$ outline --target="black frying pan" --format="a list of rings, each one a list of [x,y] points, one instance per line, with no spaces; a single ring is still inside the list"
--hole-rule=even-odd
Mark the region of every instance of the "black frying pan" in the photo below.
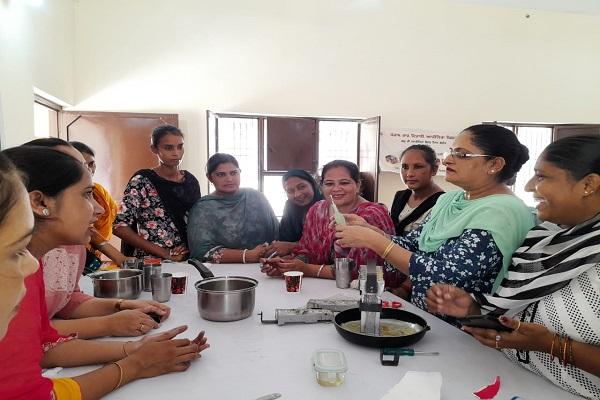
[[[360,321],[361,317],[361,313],[358,307],[337,313],[334,321],[336,329],[341,336],[353,343],[364,346],[380,348],[385,347],[405,347],[415,343],[422,339],[425,334],[430,328],[425,320],[419,316],[410,312],[388,308],[384,308],[381,313],[381,319],[393,319],[415,324],[419,325],[422,329],[418,332],[410,335],[393,337],[376,336],[352,332],[340,327],[343,323],[356,320]]]

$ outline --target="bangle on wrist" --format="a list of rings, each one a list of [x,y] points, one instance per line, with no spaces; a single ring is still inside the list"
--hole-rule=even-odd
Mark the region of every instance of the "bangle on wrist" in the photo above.
[[[249,249],[244,249],[242,253],[242,260],[243,264],[246,264],[246,254],[248,250]]]
[[[123,380],[123,369],[121,365],[117,362],[113,362],[110,364],[113,364],[117,366],[119,370],[119,377],[118,381],[116,385],[113,389],[113,391],[118,389],[121,385]]]
[[[317,273],[316,276],[318,278],[319,278],[323,268],[324,268],[325,264],[322,264],[319,268]]]
[[[382,254],[382,258],[385,260],[393,248],[395,244],[394,242],[390,240],[390,242],[387,246]]]
[[[116,312],[122,311],[123,310],[122,305],[122,303],[126,300],[124,299],[119,299],[115,304],[114,309],[115,307]]]
[[[128,342],[124,342],[122,348],[123,352],[125,357],[129,356],[128,351],[127,353],[126,345],[130,343],[130,341],[126,341]]]

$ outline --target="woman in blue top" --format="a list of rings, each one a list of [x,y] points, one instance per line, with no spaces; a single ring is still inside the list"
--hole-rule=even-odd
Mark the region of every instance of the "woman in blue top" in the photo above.
[[[349,226],[338,226],[338,243],[343,246],[354,247],[366,247],[375,251],[391,264],[410,277],[412,284],[412,303],[426,310],[425,298],[427,289],[437,282],[450,283],[474,293],[492,293],[503,277],[512,255],[527,233],[534,225],[533,214],[522,201],[515,196],[508,186],[514,179],[516,174],[529,157],[527,148],[520,143],[513,132],[496,125],[475,125],[466,129],[457,136],[450,151],[445,155],[443,162],[446,167],[446,180],[463,189],[444,194],[438,200],[426,222],[417,229],[404,236],[389,238],[365,225],[359,218],[349,217]]]

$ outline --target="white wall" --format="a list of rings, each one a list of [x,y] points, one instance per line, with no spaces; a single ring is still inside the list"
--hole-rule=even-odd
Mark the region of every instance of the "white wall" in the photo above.
[[[1,107],[0,130],[4,136],[2,145],[8,147],[20,144],[33,138],[33,90],[34,86],[70,104],[74,104],[74,43],[75,21],[73,0],[43,0],[38,2],[30,1],[0,1],[0,87]]]
[[[76,108],[91,110],[165,112],[179,113],[182,128],[188,133],[186,166],[200,178],[206,158],[206,137],[205,110],[306,115],[363,116],[382,115],[383,131],[406,127],[457,131],[471,124],[486,120],[600,123],[600,17],[491,7],[438,0],[250,0],[137,0],[79,0],[76,12]],[[388,203],[401,185],[397,174],[382,174],[380,199]]]

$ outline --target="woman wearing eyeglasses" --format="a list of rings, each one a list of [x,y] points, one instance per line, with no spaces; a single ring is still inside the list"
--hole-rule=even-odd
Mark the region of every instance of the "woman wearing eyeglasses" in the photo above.
[[[176,126],[162,125],[153,130],[151,141],[151,150],[157,157],[159,165],[152,169],[144,169],[136,172],[128,183],[113,226],[113,233],[123,240],[122,250],[125,255],[139,257],[150,255],[175,261],[181,261],[187,258],[188,253],[186,240],[187,236],[187,215],[189,210],[201,195],[198,181],[191,173],[179,169],[184,153],[184,138],[182,133]]]
[[[457,136],[451,149],[445,156],[443,162],[446,167],[446,180],[462,189],[446,193],[439,198],[426,222],[405,236],[386,237],[372,229],[359,219],[349,218],[349,225],[337,227],[338,244],[347,247],[366,247],[375,251],[390,264],[409,276],[412,283],[411,302],[426,310],[425,296],[427,290],[435,283],[448,283],[476,294],[493,293],[504,276],[512,255],[534,224],[534,217],[529,208],[513,194],[509,187],[521,167],[529,158],[528,151],[511,131],[497,125],[475,125],[464,130]]]
[[[190,212],[188,227],[188,238],[190,257],[213,263],[256,263],[266,252],[267,244],[278,237],[278,221],[269,203],[263,194],[253,189],[240,187],[240,171],[238,161],[229,154],[217,153],[209,158],[206,167],[206,176],[215,188],[214,192],[198,200]]]

